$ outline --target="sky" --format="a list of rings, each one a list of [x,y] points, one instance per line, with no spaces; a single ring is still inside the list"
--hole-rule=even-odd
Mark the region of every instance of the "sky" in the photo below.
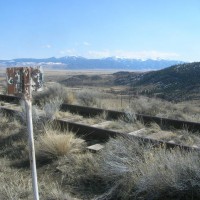
[[[42,58],[72,56],[82,56],[88,58],[97,58],[112,57],[142,59],[163,59],[187,61],[191,62],[200,60],[200,0],[0,0],[0,60],[19,58]]]

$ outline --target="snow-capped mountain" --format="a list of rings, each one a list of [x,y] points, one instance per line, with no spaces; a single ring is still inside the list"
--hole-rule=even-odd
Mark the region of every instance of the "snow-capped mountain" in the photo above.
[[[90,70],[94,69],[103,70],[137,70],[156,70],[161,69],[177,64],[183,63],[184,62],[173,60],[154,60],[150,59],[146,60],[134,59],[127,59],[111,57],[99,59],[90,59],[82,57],[71,56],[68,56],[64,57],[56,58],[54,57],[41,59],[31,58],[21,58],[9,60],[0,60],[0,67],[4,67],[25,66],[29,66],[40,65],[46,68],[57,69],[81,70]]]

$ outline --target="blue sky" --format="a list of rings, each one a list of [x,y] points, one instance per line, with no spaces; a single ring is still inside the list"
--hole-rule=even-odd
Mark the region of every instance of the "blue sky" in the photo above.
[[[91,58],[109,57],[112,56],[130,58],[149,59],[147,58],[157,59],[155,58],[188,61],[200,61],[200,0],[0,0],[0,59],[27,58],[36,58],[59,57],[75,55]]]

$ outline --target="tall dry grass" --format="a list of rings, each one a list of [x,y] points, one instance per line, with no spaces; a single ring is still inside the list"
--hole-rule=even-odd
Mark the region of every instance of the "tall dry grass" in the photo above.
[[[71,188],[72,192],[77,192],[79,197],[83,199],[110,200],[113,199],[120,200],[145,199],[143,200],[152,199],[158,200],[165,199],[200,199],[200,157],[198,152],[190,152],[179,149],[168,150],[163,147],[158,147],[156,148],[151,145],[146,145],[141,141],[136,141],[129,137],[117,137],[119,138],[109,140],[104,149],[94,155],[90,154],[78,155],[65,158],[57,164],[61,167],[62,175],[64,175],[63,183],[69,187],[73,185]]]
[[[100,156],[103,161],[100,166],[101,170],[101,176],[104,176],[107,183],[108,189],[99,199],[178,199],[198,199],[199,197],[200,186],[199,182],[200,178],[200,172],[199,168],[200,164],[199,157],[199,153],[193,152],[186,152],[179,149],[167,150],[164,148],[154,148],[151,146],[146,146],[139,144],[139,142],[134,141],[130,138],[118,138],[117,140],[112,138],[106,146],[106,149],[101,152]]]
[[[12,167],[10,167],[10,161],[5,158],[0,158],[0,168],[1,166],[0,175],[0,199],[3,200],[32,200],[33,198],[33,192],[32,185],[31,174],[29,170],[21,169],[16,169]],[[48,167],[46,170],[42,169],[38,169],[38,181],[39,193],[40,199],[47,200],[75,200],[68,192],[61,187],[55,179],[55,177],[52,177],[48,171]]]
[[[21,122],[16,120],[12,118],[7,117],[0,113],[1,118],[0,119],[0,199],[5,200],[9,200],[11,199],[16,200],[20,199],[25,200],[33,199],[32,183],[31,176],[31,172],[29,168],[28,150],[28,146],[26,130]],[[57,160],[58,157],[75,154],[85,149],[85,145],[84,141],[80,140],[70,133],[62,133],[58,131],[46,127],[45,130],[46,132],[41,135],[37,135],[36,140],[36,147],[40,147],[37,149],[39,152],[39,156],[47,157],[49,159]],[[58,171],[53,164],[51,166],[44,162],[43,165],[37,166],[38,174],[39,194],[41,199],[48,200],[52,199],[53,200],[72,200],[76,199],[62,186],[62,182],[57,177],[56,171]],[[42,138],[44,140],[39,140]]]
[[[67,155],[81,152],[85,149],[86,145],[86,144],[83,139],[81,139],[75,136],[75,134],[69,131],[66,131],[62,132],[58,130],[50,128],[51,127],[45,127],[44,132],[44,134],[40,135],[37,139],[37,149],[36,147],[37,152],[36,155],[37,159],[52,160],[62,156],[66,156]]]
[[[142,96],[139,96],[139,97],[132,100],[130,105],[130,109],[137,113],[145,114],[150,115],[161,117],[170,118],[174,119],[192,121],[199,122],[200,120],[200,116],[199,114],[200,110],[199,106],[190,102],[177,103],[173,103],[163,100],[154,98],[150,98]]]
[[[89,152],[85,153],[85,142],[75,137],[68,132],[62,133],[54,129],[46,128],[42,135],[37,135],[37,159],[42,160],[48,159],[53,161],[52,165],[43,165],[39,170],[39,174],[40,194],[43,199],[72,199],[67,193],[76,194],[77,198],[84,199],[97,199],[95,200],[113,199],[119,200],[140,199],[200,199],[200,164],[199,153],[184,151],[180,149],[167,150],[163,147],[156,148],[150,145],[146,145],[141,141],[136,141],[129,137],[120,137],[110,140],[100,152],[93,154]],[[0,199],[31,199],[32,197],[30,181],[30,177],[27,175],[27,171],[13,169],[6,163],[5,159],[21,159],[22,151],[21,153],[20,144],[23,151],[25,146],[23,142],[25,137],[19,137],[21,129],[21,125],[19,122],[5,118],[1,114],[1,119],[0,128],[1,132],[0,137],[1,146],[0,151],[0,163],[1,167],[0,174]],[[127,112],[126,118],[118,120],[116,124],[124,128],[127,123],[132,128],[137,122],[134,117],[134,112]],[[161,130],[155,124],[150,126],[154,129]],[[181,134],[189,137],[189,133],[179,133]]]
[[[104,189],[105,185],[103,181],[102,183],[102,179],[99,175],[99,171],[100,169],[98,159],[98,155],[90,153],[91,152],[87,152],[85,153],[79,154],[75,154],[70,156],[66,156],[59,159],[57,163],[57,168],[60,172],[60,177],[62,177],[62,183],[69,192],[72,193],[76,194],[76,197],[80,199],[93,199],[94,195],[99,195],[106,190]]]
[[[200,122],[200,112],[199,103],[194,101],[186,102],[175,103],[160,99],[156,98],[151,98],[143,96],[138,96],[130,99],[122,99],[118,98],[114,95],[108,94],[103,93],[105,92],[100,92],[97,89],[95,92],[88,89],[85,89],[77,93],[77,100],[80,105],[87,106],[102,108],[106,109],[119,110],[127,111],[128,110],[135,113],[151,115],[161,117],[182,120]]]

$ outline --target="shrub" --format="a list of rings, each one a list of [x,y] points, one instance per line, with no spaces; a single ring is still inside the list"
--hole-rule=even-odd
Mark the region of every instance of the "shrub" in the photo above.
[[[35,93],[34,96],[34,104],[38,104],[40,106],[44,105],[44,104],[53,100],[54,99],[59,99],[64,102],[67,103],[73,103],[75,100],[74,96],[72,92],[67,90],[66,88],[61,85],[57,83],[55,84],[50,86],[45,89],[41,92]]]
[[[67,186],[67,184],[73,185],[76,190],[71,192],[79,193],[81,199],[108,199],[108,193],[114,188],[119,185],[119,180],[121,184],[121,179],[125,173],[129,170],[127,166],[122,164],[123,162],[130,163],[132,162],[136,164],[139,158],[142,154],[143,149],[139,148],[139,143],[133,143],[137,145],[128,146],[130,149],[126,149],[128,143],[134,144],[129,140],[123,140],[123,145],[121,142],[117,143],[115,139],[111,139],[106,145],[104,150],[94,155],[89,152],[85,154],[80,154],[70,157],[66,157],[59,163],[59,167],[63,169],[62,170],[64,177],[64,182]],[[131,160],[126,157],[128,151],[130,156]],[[112,193],[112,199],[116,199],[115,198]],[[132,170],[138,170],[138,167]],[[118,152],[117,155],[115,155],[116,151]],[[120,139],[118,140],[122,141],[121,136]]]
[[[25,103],[24,101],[20,101],[21,108],[21,112],[17,112],[16,117],[17,118],[22,122],[22,124],[26,125],[26,119],[27,121],[26,116],[26,110]],[[38,124],[40,121],[41,117],[39,113],[38,108],[37,106],[32,106],[32,120],[34,125],[38,125]]]
[[[163,199],[200,199],[200,164],[199,153],[184,151],[180,149],[167,150],[163,147],[158,147],[156,148],[151,145],[146,145],[141,141],[136,141],[129,137],[119,137],[110,139],[103,149],[99,153],[95,153],[95,157],[90,154],[82,156],[77,155],[72,159],[69,157],[65,158],[63,171],[65,184],[72,184],[76,190],[83,199],[109,200],[113,199],[120,200],[145,199],[143,200],[152,199],[158,200]]]
[[[63,101],[61,100],[63,99],[57,98],[51,100],[50,101],[45,103],[43,107],[43,112],[45,119],[49,121],[49,120],[52,121],[55,117],[56,113],[58,112]]]
[[[100,165],[100,169],[99,176],[103,178],[103,179],[106,184],[106,189],[104,193],[95,199],[101,200],[99,199],[130,199],[128,198],[133,191],[135,187],[135,182],[138,178],[138,174],[140,173],[139,164],[144,158],[144,154],[145,150],[151,147],[145,147],[141,142],[141,144],[130,137],[125,138],[123,137],[118,137],[117,139],[111,138],[104,148],[100,153],[100,157],[99,161]]]
[[[34,128],[37,129],[41,126],[41,124],[48,122],[46,121],[51,121],[55,119],[57,112],[58,112],[63,101],[62,100],[58,98],[56,98],[49,100],[50,101],[44,103],[44,104],[41,109],[38,106],[34,105],[32,107],[32,122],[33,120]],[[26,113],[25,102],[23,101],[20,102],[21,106],[21,112],[18,112],[16,117],[25,125],[26,123]]]
[[[194,152],[186,152],[179,149],[167,150],[164,148],[154,148],[150,146],[145,147],[145,146],[129,138],[119,138],[117,139],[111,139],[106,146],[106,148],[102,151],[100,156],[101,158],[100,166],[101,172],[100,176],[104,177],[107,183],[108,191],[96,199],[192,199],[196,199],[200,198],[199,194],[200,190],[200,173],[199,166],[200,168],[199,154]]]
[[[105,191],[105,185],[102,181],[101,177],[99,177],[99,169],[98,155],[95,155],[89,152],[86,153],[82,154],[74,154],[70,156],[61,157],[58,161],[57,168],[60,172],[61,170],[61,175],[63,178],[63,185],[72,193],[76,194],[76,198],[77,197],[81,199],[93,199],[94,195],[99,195],[103,192]]]
[[[136,113],[138,113],[156,116],[161,117],[170,118],[180,120],[195,121],[199,122],[199,115],[198,113],[200,110],[198,106],[191,102],[175,103],[168,102],[160,99],[144,97],[145,96],[138,96],[140,97],[134,99],[131,103],[130,108],[131,109]]]
[[[137,118],[136,120],[136,116],[135,113],[131,111],[126,109],[125,112],[125,114],[123,118],[123,121],[128,123],[132,123],[136,122]]]
[[[144,162],[141,163],[140,168],[142,173],[136,183],[136,190],[135,195],[136,193],[137,198],[150,199],[200,199],[200,171],[199,166],[200,168],[199,154],[194,152],[184,152],[179,149],[175,149],[170,151],[166,151],[165,149],[158,149],[160,150],[153,151],[151,156],[146,157]]]
[[[164,101],[163,101],[156,99],[152,99],[145,97],[141,96],[138,98],[134,99],[131,103],[130,107],[137,113],[147,114],[150,115],[154,115],[158,114],[161,110],[161,109],[164,105]]]
[[[65,102],[63,103],[71,104],[75,103],[76,99],[75,94],[71,91],[68,90],[67,92],[67,96],[66,97],[63,101]]]
[[[85,89],[83,90],[79,92],[78,91],[77,98],[78,103],[84,106],[97,106],[98,104],[97,96],[98,98],[99,94],[96,92],[87,90],[88,89]]]

